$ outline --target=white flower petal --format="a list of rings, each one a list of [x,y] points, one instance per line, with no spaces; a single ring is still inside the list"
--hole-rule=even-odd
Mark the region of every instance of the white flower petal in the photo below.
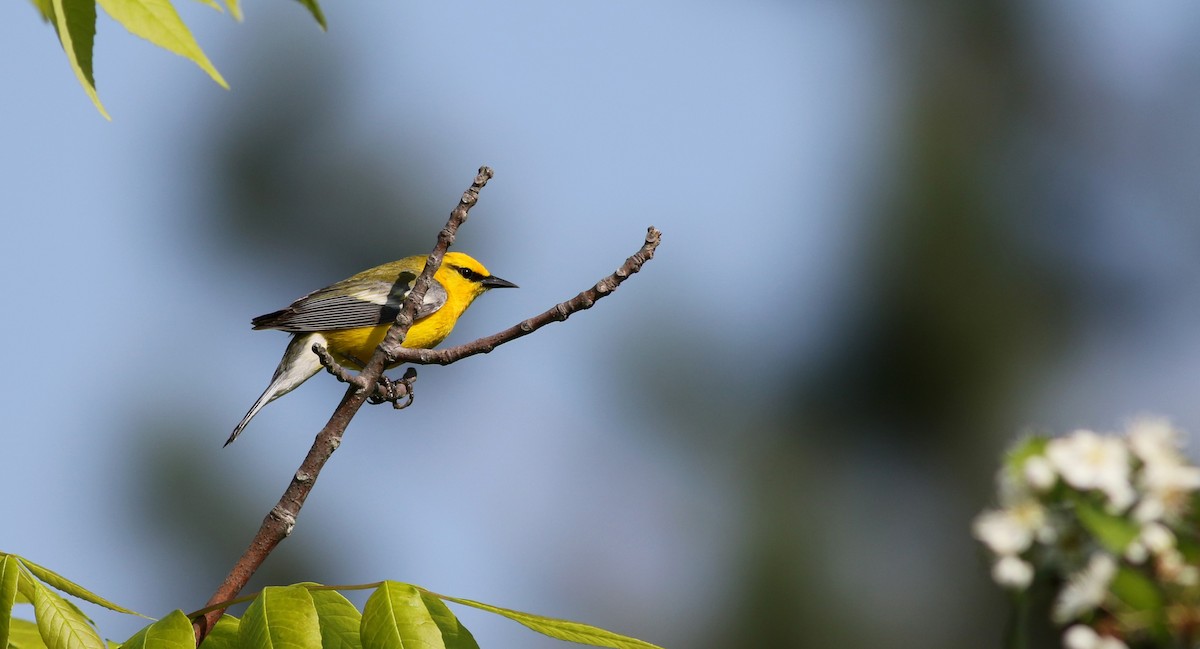
[[[1058,477],[1053,465],[1047,458],[1040,456],[1034,456],[1027,459],[1023,466],[1023,471],[1026,482],[1037,492],[1045,492],[1052,488],[1056,482]]]
[[[1069,578],[1067,583],[1060,592],[1055,602],[1052,614],[1055,621],[1060,624],[1071,621],[1092,610],[1102,603],[1108,592],[1108,587],[1117,570],[1117,559],[1106,553],[1099,552],[1092,555],[1087,566],[1082,570]]]
[[[1003,556],[993,565],[992,576],[996,583],[1003,587],[1021,590],[1027,588],[1032,581],[1034,574],[1033,565],[1015,556]]]
[[[974,520],[973,531],[975,537],[989,547],[994,554],[1002,556],[1018,554],[1029,548],[1033,539],[1033,529],[1028,526],[1010,510],[990,510],[982,513]]]
[[[1068,628],[1063,636],[1063,645],[1064,649],[1096,649],[1100,637],[1093,628],[1079,623]]]
[[[1175,537],[1169,528],[1159,523],[1151,523],[1142,527],[1139,536],[1140,541],[1144,544],[1149,551],[1157,555],[1165,552],[1174,549],[1176,541]]]

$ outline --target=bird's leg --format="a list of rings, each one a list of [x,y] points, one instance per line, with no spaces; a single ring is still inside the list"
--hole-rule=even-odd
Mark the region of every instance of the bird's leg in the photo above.
[[[383,375],[379,377],[372,394],[367,398],[368,402],[375,404],[390,402],[397,409],[402,409],[411,405],[414,399],[413,384],[418,376],[415,368],[409,367],[402,378],[395,380]],[[314,344],[312,350],[319,358],[322,365],[341,382],[349,383],[360,389],[365,387],[360,376],[353,374],[335,361],[330,353],[321,344]]]

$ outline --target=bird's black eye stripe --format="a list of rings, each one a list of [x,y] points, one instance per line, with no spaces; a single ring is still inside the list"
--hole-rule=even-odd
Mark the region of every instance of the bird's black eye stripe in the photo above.
[[[479,274],[468,268],[464,267],[455,267],[456,269],[463,278],[469,281],[479,281],[483,279]]]

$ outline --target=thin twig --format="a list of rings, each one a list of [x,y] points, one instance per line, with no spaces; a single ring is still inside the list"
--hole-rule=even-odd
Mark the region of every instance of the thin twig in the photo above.
[[[430,364],[447,365],[473,355],[489,353],[498,346],[529,334],[550,323],[564,321],[573,313],[590,308],[596,301],[610,294],[631,275],[637,273],[645,262],[652,258],[660,240],[661,232],[654,227],[650,227],[640,250],[626,260],[622,266],[592,287],[538,315],[523,321],[507,329],[462,345],[435,350],[429,349],[392,348],[389,353],[398,361],[419,364]]]
[[[417,305],[421,302],[447,250],[454,240],[458,227],[467,220],[469,210],[477,203],[479,192],[493,175],[491,168],[481,167],[470,188],[465,192],[442,230],[422,272],[403,302],[394,324],[355,382],[350,386],[324,428],[318,433],[310,450],[279,501],[264,519],[256,535],[206,605],[211,606],[235,598],[273,549],[291,533],[301,508],[312,489],[321,469],[339,445],[347,425],[357,411],[374,391],[388,359],[385,348],[399,347],[413,321]],[[192,621],[198,646],[223,613],[224,608],[210,610]]]

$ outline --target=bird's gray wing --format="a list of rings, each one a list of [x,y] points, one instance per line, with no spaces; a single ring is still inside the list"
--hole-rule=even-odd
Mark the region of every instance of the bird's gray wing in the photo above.
[[[394,283],[356,279],[352,283],[340,282],[302,297],[284,309],[254,318],[252,324],[254,329],[277,329],[290,332],[309,332],[359,328],[393,322],[417,275],[403,271]],[[417,310],[416,319],[424,318],[440,309],[448,301],[445,287],[434,279]]]

